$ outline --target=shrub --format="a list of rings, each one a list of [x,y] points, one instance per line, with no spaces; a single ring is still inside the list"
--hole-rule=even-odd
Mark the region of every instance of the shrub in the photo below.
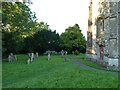
[[[77,50],[75,50],[75,55],[79,55],[79,51]]]

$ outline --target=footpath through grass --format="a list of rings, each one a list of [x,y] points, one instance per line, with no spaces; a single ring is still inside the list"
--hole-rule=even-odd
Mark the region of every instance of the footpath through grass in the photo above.
[[[69,55],[68,57],[76,60],[79,60],[84,64],[92,67],[95,68],[103,70],[108,70],[106,68],[102,67],[91,61],[87,60],[86,59],[86,55],[85,54],[81,54],[79,55],[72,55],[74,56]]]
[[[84,64],[91,67],[102,70],[110,71],[114,72],[118,72],[118,70],[109,70],[106,68],[99,65],[94,62],[87,60],[86,59],[86,55],[85,54],[82,54],[78,55],[71,55],[73,56],[69,55],[68,54],[68,58],[71,58],[75,60],[79,60]]]
[[[47,56],[39,56],[39,58],[36,58],[30,65],[26,64],[27,56],[25,55],[18,55],[18,61],[12,62],[14,63],[3,62],[2,69],[2,80],[3,78],[2,84],[3,88],[117,88],[118,82],[118,75],[116,74],[104,73],[104,72],[89,70],[85,68],[83,68],[76,64],[68,60],[67,62],[64,62],[63,57],[59,56],[59,55],[51,57],[51,61],[49,61],[47,60]],[[72,57],[72,55],[68,55],[68,57]],[[75,56],[74,57],[75,59]],[[77,56],[76,57],[77,59]]]

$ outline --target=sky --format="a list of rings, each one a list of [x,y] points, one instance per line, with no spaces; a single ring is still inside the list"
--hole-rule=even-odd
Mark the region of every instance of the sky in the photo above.
[[[80,27],[85,37],[87,36],[88,22],[88,15],[89,11],[88,13],[89,7],[89,0],[31,0],[33,4],[30,5],[31,12],[32,11],[36,13],[36,16],[38,20],[38,22],[42,21],[48,23],[46,24],[50,25],[50,29],[55,30],[60,34],[65,31],[65,29],[69,27],[70,26],[72,26],[77,23]]]

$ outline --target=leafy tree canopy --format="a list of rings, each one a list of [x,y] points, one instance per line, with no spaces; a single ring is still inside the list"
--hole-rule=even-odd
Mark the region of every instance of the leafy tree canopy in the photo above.
[[[73,25],[75,26],[71,26],[66,29],[64,33],[62,33],[60,37],[61,39],[61,47],[64,49],[69,51],[70,52],[77,50],[80,52],[83,52],[81,53],[85,52],[86,45],[86,41],[85,38],[81,32],[81,30],[78,24]]]
[[[37,19],[36,18],[35,13],[31,12],[29,7],[24,3],[18,2],[13,3],[11,2],[2,2],[2,44],[3,50],[2,48],[3,55],[6,54],[10,53],[11,52],[17,53],[21,51],[24,45],[24,38],[28,37],[29,36],[34,34],[36,23],[35,23]]]

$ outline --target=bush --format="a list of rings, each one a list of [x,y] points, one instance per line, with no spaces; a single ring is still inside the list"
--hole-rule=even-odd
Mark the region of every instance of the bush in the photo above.
[[[79,51],[77,50],[75,50],[75,55],[79,55]]]

